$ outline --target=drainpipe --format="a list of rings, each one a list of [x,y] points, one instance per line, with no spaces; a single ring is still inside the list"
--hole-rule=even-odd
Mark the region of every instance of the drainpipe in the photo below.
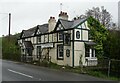
[[[72,52],[72,67],[74,67],[74,31],[73,29],[72,41],[72,49],[73,47]]]

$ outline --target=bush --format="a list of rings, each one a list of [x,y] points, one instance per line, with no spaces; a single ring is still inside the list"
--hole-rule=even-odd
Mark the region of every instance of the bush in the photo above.
[[[17,39],[16,37],[11,35],[10,40],[9,40],[8,36],[2,37],[2,57],[3,59],[7,59],[11,60],[20,61],[20,57],[21,53],[20,52],[19,46],[17,43],[16,45]]]

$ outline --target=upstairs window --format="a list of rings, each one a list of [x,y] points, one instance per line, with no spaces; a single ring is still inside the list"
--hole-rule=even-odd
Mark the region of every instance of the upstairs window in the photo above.
[[[59,35],[59,40],[63,40],[63,32],[60,32]]]
[[[37,38],[37,42],[41,42],[41,36],[38,36]]]
[[[76,38],[79,39],[80,39],[80,31],[76,31]]]
[[[66,51],[66,56],[69,57],[70,57],[70,50],[68,48]]]
[[[70,39],[71,41],[71,37],[70,33],[65,33],[64,38],[64,45],[70,45],[71,44]]]
[[[22,42],[26,41],[24,40],[26,39],[22,39]]]

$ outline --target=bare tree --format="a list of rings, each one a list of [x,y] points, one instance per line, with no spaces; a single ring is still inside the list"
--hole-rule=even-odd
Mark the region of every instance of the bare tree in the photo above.
[[[96,7],[91,8],[93,9],[88,9],[85,14],[85,16],[88,16],[86,17],[90,16],[94,17],[96,19],[107,28],[111,27],[110,26],[110,25],[112,18],[111,14],[105,9],[104,10],[104,6],[100,7],[102,8]],[[83,15],[82,16],[83,18]],[[81,16],[80,15],[80,17],[81,17]]]
[[[88,9],[86,12],[86,16],[92,16],[99,21],[100,21],[100,17],[101,15],[99,7],[94,8],[96,7],[91,8],[93,9]]]
[[[105,8],[104,10],[104,6],[102,6],[101,9],[102,9],[101,14],[101,22],[104,26],[109,27],[109,24],[111,20],[111,15]]]

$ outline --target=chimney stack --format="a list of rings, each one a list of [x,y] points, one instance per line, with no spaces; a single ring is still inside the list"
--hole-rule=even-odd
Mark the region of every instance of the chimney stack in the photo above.
[[[49,27],[48,31],[50,32],[54,30],[56,23],[55,17],[52,17],[52,15],[48,21],[48,29]]]
[[[63,12],[61,11],[59,15],[59,19],[61,19],[68,20],[68,17],[67,12]]]

